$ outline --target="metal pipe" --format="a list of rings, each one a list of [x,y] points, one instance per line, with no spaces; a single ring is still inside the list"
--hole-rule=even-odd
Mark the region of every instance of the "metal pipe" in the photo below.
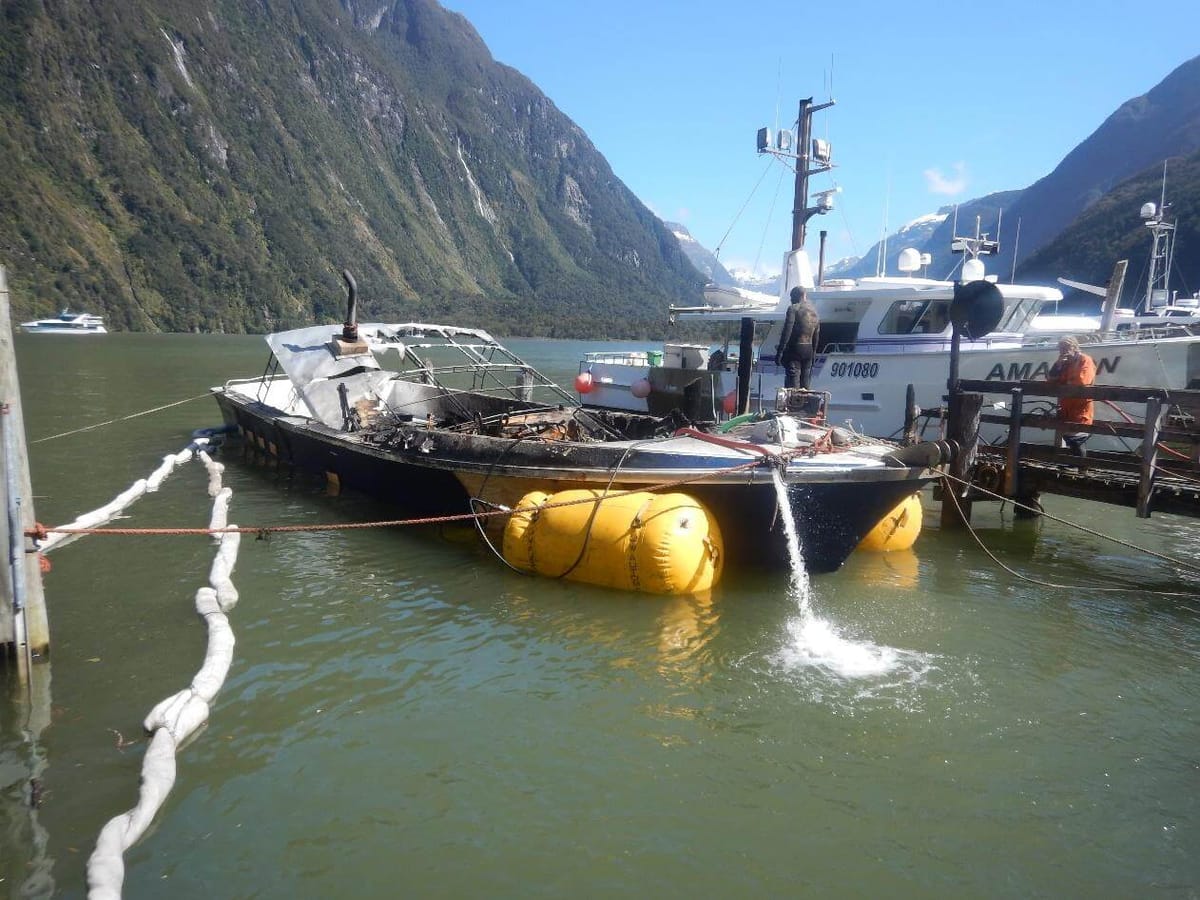
[[[355,280],[348,270],[343,270],[342,276],[348,286],[348,300],[347,317],[343,326],[342,339],[347,342],[358,342],[357,317],[357,288]]]

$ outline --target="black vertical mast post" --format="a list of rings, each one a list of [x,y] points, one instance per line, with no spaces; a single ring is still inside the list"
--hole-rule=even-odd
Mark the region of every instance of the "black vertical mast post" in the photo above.
[[[810,175],[823,173],[831,168],[831,164],[826,160],[818,160],[817,168],[811,168],[812,156],[812,116],[816,112],[833,106],[835,101],[831,100],[822,104],[814,105],[811,97],[800,101],[797,126],[796,171],[791,250],[795,251],[803,248],[806,237],[806,226],[808,219],[829,206],[808,207],[808,180]]]
[[[736,414],[741,415],[749,412],[750,404],[750,390],[753,362],[753,346],[755,323],[754,317],[741,317],[740,324],[739,360],[737,387],[737,403]]]
[[[816,282],[816,286],[819,287],[823,284],[823,278],[825,259],[826,243],[828,234],[828,230],[821,230],[819,233],[820,238],[818,260],[818,268]]]
[[[800,100],[798,118],[798,139],[793,217],[793,225],[791,250],[796,251],[804,246],[806,234],[806,223],[809,216],[807,208],[808,191],[809,163],[811,148],[811,133],[812,97]]]

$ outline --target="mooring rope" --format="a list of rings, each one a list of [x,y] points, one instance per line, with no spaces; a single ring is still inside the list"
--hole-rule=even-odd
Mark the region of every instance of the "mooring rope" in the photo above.
[[[206,393],[167,404],[80,428],[65,432],[36,439],[29,442],[31,444],[36,444],[97,429],[109,425],[147,415],[200,399],[211,396],[211,391]]]
[[[24,533],[37,542],[37,550],[43,554],[84,534],[111,536],[179,536],[216,535],[227,533],[254,534],[262,539],[276,533],[337,531],[375,528],[449,524],[512,515],[514,510],[502,507],[491,510],[437,516],[363,522],[276,526],[224,526],[217,528],[150,527],[146,528],[103,528],[100,524],[111,519],[145,493],[156,490],[173,468],[190,458],[194,450],[208,445],[208,438],[200,437],[180,453],[164,457],[162,465],[146,479],[137,482],[104,507],[82,515],[70,524],[50,528],[40,524]],[[641,491],[657,492],[755,468],[765,464],[785,464],[795,458],[836,451],[831,440],[833,426],[811,424],[825,432],[813,445],[770,453],[748,443],[730,440],[720,443],[748,452],[753,450],[762,454],[762,458],[721,469],[658,484],[609,493],[614,479],[610,477],[601,499],[617,498]],[[595,502],[594,498],[543,504],[544,509]],[[858,443],[883,445],[889,443],[852,432]],[[218,473],[210,477],[210,496],[215,496],[211,481],[214,476],[219,484],[223,464],[213,463]],[[697,437],[707,437],[690,429],[680,429]],[[843,448],[845,452],[855,452],[855,446]]]
[[[201,447],[195,453],[209,472],[209,493],[214,499],[209,531],[217,536],[217,548],[209,575],[209,585],[196,591],[195,610],[205,621],[209,635],[204,662],[188,687],[162,700],[150,711],[142,725],[152,736],[143,760],[138,800],[133,808],[113,818],[102,828],[87,866],[88,900],[120,900],[125,872],[123,854],[144,835],[172,789],[176,775],[176,754],[181,744],[209,719],[210,705],[222,687],[232,662],[235,639],[226,614],[239,601],[231,579],[241,537],[236,528],[223,528],[232,491],[221,486],[221,465],[214,462]],[[192,454],[192,447],[176,456]]]
[[[1196,598],[1196,592],[1175,592],[1150,590],[1141,585],[1118,587],[1064,584],[1052,582],[1021,574],[1004,563],[988,548],[962,513],[962,509],[957,494],[947,486],[942,490],[950,495],[962,521],[973,539],[989,558],[1008,573],[1019,579],[1045,587],[1083,592],[1134,592],[1164,596],[1174,596]],[[1200,574],[1200,568],[1184,561],[1103,533],[1004,496],[947,473],[943,476],[948,481],[954,481],[1002,501],[1012,502],[1014,506],[1040,515],[1094,537],[1109,541],[1130,550],[1145,554],[1180,567],[1192,573]]]
[[[37,550],[43,555],[83,534],[91,533],[94,528],[110,520],[147,493],[157,491],[168,475],[178,466],[191,459],[195,448],[207,442],[207,438],[198,438],[188,447],[178,453],[164,456],[161,465],[145,479],[140,479],[106,505],[82,515],[69,525],[62,528],[47,531]]]
[[[86,534],[112,536],[181,536],[239,534],[254,534],[263,538],[273,534],[340,531],[376,528],[444,524],[511,515],[518,510],[506,508],[414,518],[345,523],[256,526],[229,526],[200,528],[164,527],[136,528],[109,528],[78,524],[99,512],[90,513],[69,525],[50,528],[42,526],[26,531],[27,536],[37,539],[50,535],[78,536]],[[598,498],[585,498],[542,505],[543,509],[601,501],[644,491],[656,492],[709,479],[714,475],[726,475],[791,458],[805,451],[786,451],[767,459],[760,459],[719,470],[686,477],[662,483],[613,492]],[[51,546],[60,545],[63,539],[57,539]],[[107,510],[117,502],[113,502],[101,510]],[[54,538],[46,538],[47,545]]]

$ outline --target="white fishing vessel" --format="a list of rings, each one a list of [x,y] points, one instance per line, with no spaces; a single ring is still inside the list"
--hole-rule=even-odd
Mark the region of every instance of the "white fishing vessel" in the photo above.
[[[775,347],[793,286],[805,286],[821,318],[811,389],[828,394],[829,420],[876,437],[900,437],[905,423],[907,389],[911,385],[918,408],[935,411],[946,404],[953,330],[949,316],[957,288],[981,280],[997,302],[997,317],[961,342],[960,378],[999,381],[1044,378],[1057,356],[1054,336],[1037,337],[1030,327],[1044,306],[1063,298],[1057,287],[999,283],[985,272],[984,258],[998,250],[998,243],[978,231],[971,237],[956,237],[952,249],[965,255],[959,282],[916,277],[923,260],[914,249],[901,253],[900,275],[845,279],[823,284],[820,271],[815,277],[804,247],[806,221],[832,208],[834,191],[818,192],[816,205],[808,205],[808,178],[833,167],[827,142],[811,139],[811,114],[833,103],[814,106],[810,99],[801,101],[798,119],[798,155],[786,152],[792,138],[774,142],[766,130],[760,131],[759,152],[782,158],[796,169],[796,199],[791,248],[785,256],[779,299],[771,310],[724,309],[703,305],[672,309],[672,316],[682,321],[729,323],[722,354],[715,359],[703,345],[666,344],[661,353],[636,354],[587,353],[581,364],[577,386],[587,407],[660,412],[674,402],[693,418],[721,417],[745,407],[738,395],[739,368],[729,347],[737,347],[740,324],[751,319],[758,327],[744,395],[750,409],[773,407],[786,374],[775,358]],[[1097,383],[1186,389],[1200,386],[1200,339],[1189,335],[1171,336],[1134,329],[1115,335],[1078,335],[1097,364]],[[1141,411],[1097,404],[1096,420],[1136,421]],[[1122,441],[1096,435],[1091,446],[1130,450]],[[999,427],[984,433],[984,440],[1002,440]],[[938,426],[927,416],[922,427]]]
[[[58,316],[20,323],[20,328],[27,333],[46,333],[80,335],[107,333],[102,316],[92,314],[72,312],[68,309],[63,309]]]

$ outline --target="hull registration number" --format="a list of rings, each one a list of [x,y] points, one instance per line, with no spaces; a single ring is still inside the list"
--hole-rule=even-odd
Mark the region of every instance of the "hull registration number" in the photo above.
[[[834,378],[874,378],[878,376],[879,368],[879,363],[855,362],[836,362],[830,365],[830,376]]]

